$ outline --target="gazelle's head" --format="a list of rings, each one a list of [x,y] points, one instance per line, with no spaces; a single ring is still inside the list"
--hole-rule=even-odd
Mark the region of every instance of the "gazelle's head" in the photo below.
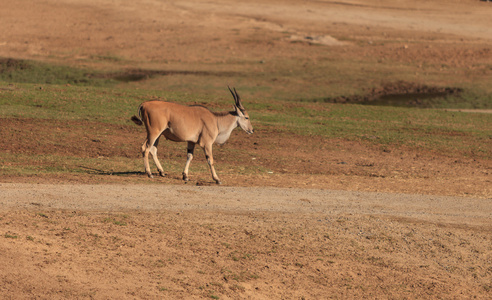
[[[249,116],[241,102],[240,96],[238,94],[235,88],[232,90],[228,87],[235,100],[234,108],[236,113],[238,117],[238,124],[246,133],[251,134],[254,132],[252,125],[250,121]]]

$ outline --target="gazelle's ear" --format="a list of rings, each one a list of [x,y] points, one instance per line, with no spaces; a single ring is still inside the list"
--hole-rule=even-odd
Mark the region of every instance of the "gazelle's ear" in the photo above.
[[[236,114],[240,117],[244,117],[244,115],[241,110],[242,109],[238,108],[235,104],[234,107]]]

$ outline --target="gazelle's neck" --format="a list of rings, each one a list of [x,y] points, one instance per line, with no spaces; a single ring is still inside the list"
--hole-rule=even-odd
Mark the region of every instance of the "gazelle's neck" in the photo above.
[[[238,117],[234,112],[229,112],[229,113],[217,115],[217,120],[218,130],[219,132],[215,142],[216,143],[220,145],[225,143],[229,138],[232,132],[238,125],[237,121]]]

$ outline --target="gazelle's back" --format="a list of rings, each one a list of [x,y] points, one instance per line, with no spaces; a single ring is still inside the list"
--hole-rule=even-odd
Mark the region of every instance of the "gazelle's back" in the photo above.
[[[203,106],[187,106],[170,102],[158,101],[149,101],[142,104],[142,118],[149,132],[156,134],[162,133],[166,129],[175,137],[180,141],[187,141],[198,142],[199,137],[204,134],[207,135],[216,135],[217,129],[217,123],[216,118],[213,113]]]

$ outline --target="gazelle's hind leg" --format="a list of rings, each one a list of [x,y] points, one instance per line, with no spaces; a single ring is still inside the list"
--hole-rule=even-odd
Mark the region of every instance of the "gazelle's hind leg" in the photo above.
[[[148,177],[153,178],[153,176],[151,172],[148,158],[150,151],[151,153],[152,148],[155,148],[155,152],[156,154],[156,149],[154,144],[155,144],[160,135],[160,133],[156,135],[152,135],[148,134],[148,137],[146,141],[142,146],[142,152],[144,163],[145,171],[148,176]],[[156,155],[155,157],[153,152],[152,155],[154,159],[155,162],[156,160]],[[161,168],[159,162],[158,169],[160,166],[160,170],[162,170],[162,166]]]
[[[153,146],[151,147],[149,152],[151,153],[155,164],[158,170],[160,176],[164,177],[165,175],[163,169],[157,156],[157,148],[159,140],[159,138],[157,138]]]
[[[148,140],[146,140],[142,146],[142,153],[144,164],[145,171],[148,176],[148,177],[153,178],[150,168],[149,162],[148,159],[148,155],[150,151]]]
[[[141,149],[142,153],[143,160],[144,164],[145,171],[148,176],[148,177],[152,178],[153,177],[150,171],[150,168],[148,160],[148,150],[147,152],[148,144],[148,140],[146,139],[142,145]],[[147,158],[146,156],[147,154]]]

